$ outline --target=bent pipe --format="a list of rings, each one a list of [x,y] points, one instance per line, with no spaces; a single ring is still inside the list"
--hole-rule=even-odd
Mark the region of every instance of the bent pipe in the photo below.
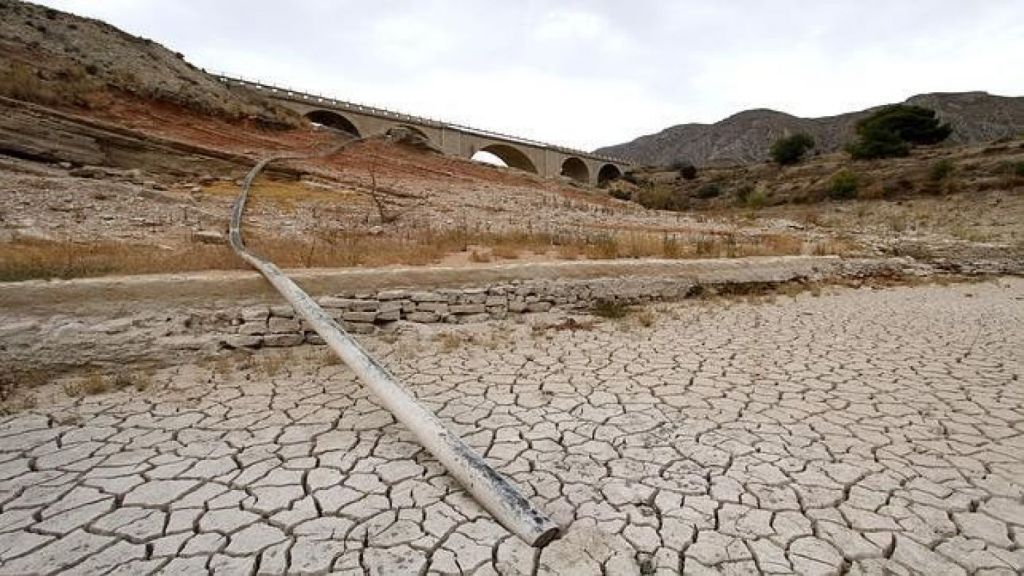
[[[276,155],[261,160],[247,175],[232,209],[229,238],[230,244],[235,253],[259,271],[373,392],[393,415],[413,433],[416,438],[499,523],[533,547],[543,547],[559,535],[559,527],[521,494],[517,488],[495,470],[457,435],[451,431],[430,411],[421,405],[407,389],[384,367],[362,349],[357,342],[306,293],[275,265],[251,252],[244,245],[241,234],[241,221],[249,191],[257,175],[275,160],[301,158],[305,156]],[[359,140],[353,140],[321,155],[331,154]]]

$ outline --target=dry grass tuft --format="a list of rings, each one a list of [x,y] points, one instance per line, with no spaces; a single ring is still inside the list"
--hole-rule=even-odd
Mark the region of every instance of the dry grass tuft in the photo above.
[[[27,410],[31,410],[37,406],[38,402],[35,396],[28,393],[18,393],[5,400],[0,400],[0,416],[4,416],[13,414]]]
[[[653,311],[649,308],[645,308],[639,312],[634,316],[639,324],[644,327],[652,327],[655,323],[655,315]]]
[[[150,388],[155,372],[155,368],[150,367],[141,370],[131,371],[121,370],[111,373],[104,373],[97,370],[93,370],[83,377],[64,385],[64,390],[67,395],[73,397],[92,396],[114,391],[133,389],[140,392]]]
[[[561,260],[575,260],[580,259],[583,253],[578,245],[564,244],[557,247],[556,257]]]
[[[557,323],[537,323],[531,325],[531,334],[535,337],[545,334],[552,331],[568,331],[572,332],[581,331],[592,331],[597,324],[592,320],[579,320],[569,317]]]
[[[494,330],[490,332],[485,338],[473,339],[483,347],[489,350],[507,349],[510,342],[510,337],[508,332]]]
[[[438,343],[441,350],[446,353],[449,353],[459,349],[466,343],[466,339],[458,333],[445,331],[435,334],[432,339],[434,342]]]
[[[491,255],[486,252],[476,251],[478,250],[472,250],[469,257],[469,261],[476,263],[484,263],[492,261]]]
[[[319,347],[309,349],[306,354],[306,360],[312,363],[323,367],[336,366],[342,364],[342,361],[332,349],[328,347]]]
[[[548,328],[558,331],[589,331],[593,330],[595,326],[595,322],[591,320],[576,320],[575,318],[569,317],[561,322],[547,326]]]
[[[67,395],[73,397],[90,396],[104,393],[110,390],[110,385],[104,377],[102,373],[94,371],[84,378],[65,384],[64,390]]]
[[[288,355],[281,353],[271,353],[260,357],[257,364],[257,371],[261,372],[268,377],[273,378],[282,372],[289,359]]]
[[[630,306],[621,302],[612,300],[599,300],[590,309],[591,314],[598,317],[608,319],[621,319],[626,317],[632,310]]]
[[[210,361],[209,362],[212,374],[215,377],[225,378],[234,371],[234,364],[231,358],[225,355],[221,355]],[[240,363],[240,367],[245,370],[256,369],[256,360],[254,355],[246,355]]]
[[[520,252],[518,247],[507,244],[499,244],[494,246],[491,253],[496,258],[509,260],[518,259]]]
[[[31,390],[45,382],[47,378],[44,373],[35,371],[17,373],[9,372],[0,373],[0,416],[16,413],[36,407],[37,401]]]

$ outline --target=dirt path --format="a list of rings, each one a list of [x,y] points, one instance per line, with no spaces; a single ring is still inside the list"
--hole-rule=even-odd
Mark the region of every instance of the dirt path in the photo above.
[[[470,266],[393,267],[369,269],[307,269],[287,270],[287,274],[313,295],[353,291],[364,291],[403,287],[436,287],[481,285],[518,280],[550,280],[631,276],[679,276],[708,281],[753,281],[782,274],[810,274],[827,272],[846,262],[900,265],[901,260],[844,260],[831,256],[794,256],[683,260],[637,259],[529,263],[481,264]],[[275,292],[256,272],[240,271],[207,272],[106,277],[82,279],[0,283],[0,311],[65,310],[73,311],[100,310],[115,305],[120,309],[161,303],[165,305],[200,302],[207,304],[265,301],[280,302]]]

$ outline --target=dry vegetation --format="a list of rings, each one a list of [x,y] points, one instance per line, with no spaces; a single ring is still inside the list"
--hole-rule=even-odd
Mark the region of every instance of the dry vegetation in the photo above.
[[[132,389],[138,392],[146,391],[151,385],[156,369],[151,367],[140,370],[131,370],[121,369],[110,372],[103,372],[99,370],[92,370],[83,375],[73,379],[65,384],[63,390],[70,397],[92,396],[111,392]]]
[[[634,185],[625,184],[609,191],[615,196],[634,200],[644,205],[668,209],[708,211],[742,209],[755,209],[788,204],[805,205],[833,201],[860,200],[901,200],[917,197],[946,197],[962,193],[979,193],[991,190],[1008,191],[1024,188],[1024,139],[1003,139],[990,144],[964,147],[940,146],[916,149],[910,157],[857,162],[844,153],[823,155],[793,166],[781,166],[769,163],[702,169],[695,178],[687,179],[675,171],[653,168],[643,169],[626,176]]]
[[[126,367],[104,370],[87,366],[71,372],[62,374],[53,374],[39,370],[10,371],[9,367],[0,368],[0,416],[35,408],[42,400],[57,391],[71,398],[99,395],[111,392],[122,391],[144,392],[152,386],[157,370],[154,365],[138,365],[130,368]]]
[[[409,231],[400,236],[379,236],[337,231],[320,232],[308,240],[259,234],[248,237],[247,243],[255,250],[280,266],[290,268],[376,267],[396,265],[418,266],[437,263],[454,254],[466,254],[469,262],[482,263],[498,259],[513,260],[525,252],[563,260],[634,258],[665,258],[670,259],[812,254],[847,254],[857,250],[853,241],[841,239],[806,240],[783,234],[752,235],[736,233],[704,234],[681,234],[603,231],[571,237],[534,233],[504,233],[425,229]],[[31,279],[68,278],[213,270],[249,269],[247,265],[235,256],[228,246],[194,243],[183,249],[169,249],[152,245],[111,242],[85,243],[66,241],[21,240],[0,244],[0,281],[19,281]]]
[[[490,350],[495,350],[508,345],[509,335],[503,332],[489,331],[480,332],[474,329],[455,329],[444,329],[433,334],[430,339],[442,353],[451,354],[465,347],[474,346]]]
[[[0,373],[0,417],[9,414],[33,408],[37,403],[36,397],[31,391],[45,384],[49,378],[46,373],[39,371],[26,371],[14,372],[5,367]]]
[[[963,262],[992,259],[1010,263],[1024,259],[1024,140],[1004,139],[985,145],[915,149],[910,157],[884,160],[854,161],[844,154],[823,155],[786,168],[772,164],[702,169],[696,178],[686,179],[679,172],[646,168],[628,177],[635,183],[621,182],[608,191],[611,195],[723,221],[779,221],[832,238],[851,240],[875,254],[909,256],[926,260],[952,260]]]
[[[35,69],[22,62],[8,62],[6,67],[0,67],[0,94],[12,98],[48,105],[77,106],[92,106],[103,89],[103,85],[87,74],[82,67],[70,67],[54,72],[52,79],[46,79]]]
[[[451,186],[451,176],[423,179],[391,177],[399,186],[390,208],[396,220],[382,223],[357,178],[350,175],[339,181],[260,181],[247,216],[247,241],[253,249],[285,268],[379,267],[401,265],[466,265],[514,261],[638,258],[672,259],[788,255],[859,255],[877,253],[925,254],[917,248],[888,249],[885,238],[933,233],[964,242],[997,242],[1024,250],[1024,196],[1016,172],[1005,172],[1017,149],[1004,146],[995,151],[961,150],[957,160],[925,158],[931,169],[918,173],[920,166],[907,159],[872,164],[875,171],[860,175],[857,186],[876,187],[881,179],[912,172],[927,182],[942,182],[943,195],[911,193],[904,197],[875,199],[866,194],[852,201],[803,203],[791,201],[763,207],[739,206],[724,193],[695,205],[686,215],[635,210],[598,192],[566,191],[554,184],[549,188],[499,188],[488,197],[472,195],[474,179],[450,192],[436,192],[437,181]],[[73,227],[106,217],[119,200],[94,193],[91,212],[73,212],[64,235],[46,237],[14,235],[0,245],[0,281],[234,269],[247,268],[225,244],[190,241],[194,218],[179,210],[158,217],[159,229],[150,227],[129,240],[78,236]],[[793,168],[756,167],[735,169],[724,191],[773,173],[778,189],[813,188],[812,176],[823,178],[835,167],[827,157]],[[195,185],[166,192],[176,201],[188,203],[203,212],[207,230],[221,228],[237,188],[232,182],[215,181],[194,192]],[[397,151],[379,146],[368,149],[381,166],[442,163],[448,167],[450,159]],[[999,190],[981,172],[1002,169]],[[699,177],[722,182],[726,171],[719,169]],[[502,202],[503,194],[520,194],[520,204]],[[556,219],[537,227],[529,214]],[[449,202],[462,202],[454,219]],[[783,227],[765,226],[781,220]]]
[[[585,331],[592,331],[596,326],[596,321],[589,319],[577,319],[570,316],[558,322],[539,322],[532,325],[531,330],[534,336],[547,333],[551,331],[558,332],[566,331],[570,332]]]
[[[100,110],[115,106],[118,98],[127,96],[179,106],[208,116],[237,120],[254,120],[262,126],[278,128],[293,128],[304,124],[298,115],[266,100],[254,92],[230,88],[187,62],[182,54],[173,52],[149,40],[133,36],[96,20],[85,19],[50,8],[22,2],[0,2],[0,95],[46,105],[80,109]]]

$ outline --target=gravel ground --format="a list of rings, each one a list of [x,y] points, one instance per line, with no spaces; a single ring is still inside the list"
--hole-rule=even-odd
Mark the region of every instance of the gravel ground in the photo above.
[[[282,573],[674,574],[684,573],[1017,574],[1024,566],[1024,279],[1005,279],[979,284],[828,291],[772,300],[687,302],[574,331],[541,324],[485,324],[429,338],[425,328],[369,343],[419,396],[568,530],[563,538],[539,552],[527,547],[491,520],[360,386],[348,370],[315,348],[288,356],[265,355],[171,368],[149,374],[148,387],[54,402],[0,420],[0,574],[73,573],[277,574]]]

